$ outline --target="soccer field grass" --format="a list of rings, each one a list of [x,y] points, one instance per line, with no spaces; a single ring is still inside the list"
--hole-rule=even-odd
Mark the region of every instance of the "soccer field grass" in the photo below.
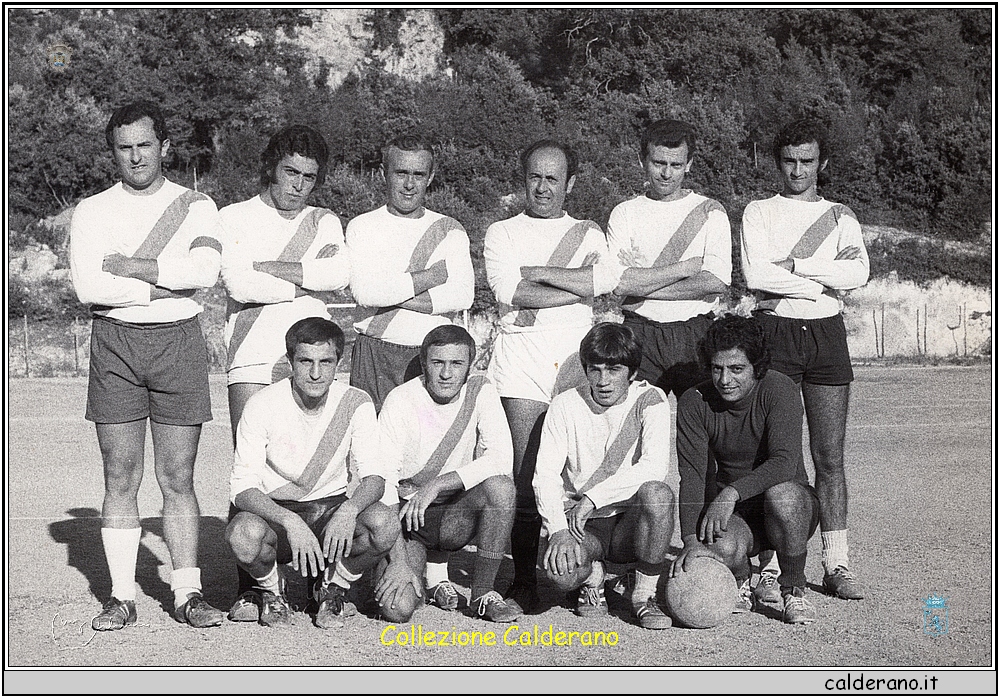
[[[630,623],[626,612],[595,621],[575,617],[554,589],[542,589],[547,611],[518,621],[513,645],[504,643],[504,627],[427,606],[413,618],[425,631],[496,632],[496,645],[430,647],[387,644],[401,628],[382,634],[388,624],[360,615],[348,620],[346,629],[324,632],[312,626],[307,615],[298,613],[293,627],[278,629],[226,622],[221,628],[197,630],[176,623],[164,608],[170,604],[168,552],[162,538],[161,501],[152,470],[152,447],[147,443],[146,470],[139,501],[144,529],[138,564],[139,625],[119,632],[94,634],[89,622],[111,590],[98,532],[103,483],[95,427],[83,419],[86,379],[28,379],[8,381],[8,667],[73,666],[505,666],[787,666],[916,667],[990,666],[993,654],[992,388],[989,366],[933,368],[857,368],[849,419],[846,459],[849,486],[852,566],[866,585],[867,598],[859,603],[831,599],[820,592],[822,574],[819,533],[810,541],[807,574],[819,621],[803,628],[783,625],[777,612],[744,614],[710,630],[645,631]],[[196,487],[202,510],[200,562],[207,599],[227,608],[235,592],[234,563],[223,539],[231,452],[224,377],[213,376],[214,420],[204,427],[196,470]],[[521,630],[533,636],[546,630],[617,633],[616,645],[563,647],[520,644]],[[923,599],[933,593],[946,597],[949,610],[949,632],[936,638],[923,631]],[[451,574],[468,590],[470,554],[454,555]],[[676,466],[671,462],[670,485],[676,488]],[[500,577],[510,579],[509,560]]]

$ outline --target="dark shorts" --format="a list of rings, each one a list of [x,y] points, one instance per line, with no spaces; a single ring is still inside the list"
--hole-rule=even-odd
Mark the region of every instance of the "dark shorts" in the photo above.
[[[760,494],[747,500],[737,502],[734,511],[734,515],[739,516],[748,526],[753,537],[753,543],[747,555],[754,556],[762,550],[774,550],[775,546],[768,536],[765,524],[764,495]],[[819,501],[817,493],[812,485],[802,484],[811,496],[814,503],[814,515],[810,524],[809,537],[813,535],[819,523]]]
[[[207,349],[197,316],[179,322],[143,324],[129,323],[94,315],[92,328],[90,364],[86,420],[109,424],[132,422],[149,417],[153,422],[183,426],[199,425],[212,419],[209,389]]]
[[[611,516],[598,518],[592,517],[588,519],[585,525],[585,531],[595,536],[601,545],[601,559],[604,560],[608,559],[611,549],[611,545],[614,532],[625,516],[626,512],[622,512]]]
[[[624,324],[633,330],[642,347],[642,357],[637,377],[659,387],[668,393],[673,391],[678,398],[689,388],[709,378],[710,374],[705,370],[698,352],[699,345],[712,322],[710,315],[700,315],[685,321],[662,323],[650,320],[626,310]]]
[[[771,367],[793,379],[797,383],[805,382],[820,385],[847,385],[854,379],[843,316],[839,314],[828,318],[812,319],[783,318],[767,313],[756,313],[756,317],[761,322],[772,358]]]
[[[421,374],[419,359],[419,348],[393,344],[380,339],[358,334],[352,350],[351,362],[350,385],[361,389],[370,395],[374,403],[376,412],[380,412],[383,402],[390,391],[396,387]]]
[[[282,500],[272,500],[278,505],[296,514],[306,523],[322,545],[325,526],[343,503],[349,499],[345,493],[315,500],[306,501]],[[292,562],[292,554],[285,529],[280,526],[271,526],[278,538],[276,549],[277,553],[276,561],[280,564],[286,564]],[[229,514],[230,522],[241,510],[231,504]]]
[[[411,540],[421,543],[426,549],[452,552],[462,549],[463,545],[452,547],[443,546],[441,540],[441,529],[444,517],[450,507],[460,504],[468,492],[464,490],[453,494],[440,501],[436,501],[427,507],[424,513],[424,524],[416,531],[407,531],[405,525],[402,528],[402,534],[405,540]]]

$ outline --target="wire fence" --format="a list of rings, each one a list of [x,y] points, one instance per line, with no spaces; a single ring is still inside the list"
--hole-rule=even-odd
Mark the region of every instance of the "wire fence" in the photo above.
[[[907,357],[974,357],[992,354],[992,311],[970,307],[969,303],[954,305],[925,303],[912,307],[882,303],[873,307],[868,305],[845,308],[845,322],[848,328],[848,341],[852,357],[856,359]],[[86,376],[89,370],[91,318],[75,317],[71,322],[35,321],[23,317],[10,319],[8,333],[8,377]],[[473,317],[466,311],[454,319],[472,331],[481,347],[482,360],[488,361],[490,343],[495,333],[495,317]],[[225,371],[221,327],[203,327],[208,341],[213,372]],[[352,303],[332,303],[328,305],[335,318],[341,313],[349,313],[357,307]]]

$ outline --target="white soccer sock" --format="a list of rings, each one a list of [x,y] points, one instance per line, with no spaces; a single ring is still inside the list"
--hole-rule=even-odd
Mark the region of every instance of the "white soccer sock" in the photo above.
[[[765,572],[773,573],[774,577],[780,576],[781,571],[776,553],[774,551],[770,551],[770,560],[761,568],[761,575]]]
[[[174,602],[175,608],[184,604],[187,600],[190,593],[196,592],[201,593],[201,585],[200,568],[194,567],[171,570],[170,585],[174,595]]]
[[[651,597],[655,596],[657,586],[660,575],[646,575],[637,570],[635,572],[635,584],[632,595],[632,601],[633,605],[642,605]]]
[[[427,589],[433,589],[437,584],[448,581],[448,561],[443,562],[427,562],[425,568]]]
[[[142,528],[121,529],[117,528],[102,528],[101,532],[104,549],[112,582],[112,596],[120,600],[136,600],[135,576],[137,557]]]
[[[592,568],[590,574],[584,583],[584,586],[595,588],[600,586],[603,584],[605,577],[605,571],[603,563],[596,559],[592,564]]]
[[[833,572],[839,565],[848,568],[848,553],[847,530],[827,531],[821,532],[823,548],[823,564],[827,573]]]
[[[350,588],[351,584],[361,578],[362,574],[360,573],[355,574],[348,571],[344,565],[342,560],[338,560],[331,576],[330,569],[331,568],[327,567],[324,574],[324,581],[327,582],[331,581],[338,586],[346,590]]]
[[[280,574],[278,568],[277,562],[275,562],[271,570],[263,577],[255,577],[258,586],[262,589],[270,592],[276,595],[280,593]]]

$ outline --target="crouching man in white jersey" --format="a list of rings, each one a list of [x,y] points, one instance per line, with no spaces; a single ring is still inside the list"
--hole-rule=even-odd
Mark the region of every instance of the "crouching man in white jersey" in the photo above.
[[[672,623],[656,601],[657,584],[665,566],[674,523],[675,495],[665,482],[670,456],[670,408],[663,391],[644,382],[633,382],[641,360],[641,348],[628,326],[602,322],[589,331],[580,344],[580,360],[588,377],[585,384],[555,396],[544,421],[533,484],[538,507],[548,539],[542,563],[549,579],[564,591],[579,590],[575,613],[586,618],[606,615],[604,560],[619,563],[636,562],[636,579],[630,600],[639,626],[649,629],[669,628]]]
[[[510,622],[520,617],[520,610],[492,588],[507,546],[514,514],[515,494],[511,472],[513,453],[511,438],[497,391],[484,376],[468,376],[476,352],[474,340],[464,328],[445,324],[430,331],[419,349],[423,375],[406,382],[389,393],[379,417],[382,451],[391,483],[395,475],[399,486],[382,500],[395,502],[398,493],[403,532],[390,554],[375,589],[382,615],[394,622],[405,622],[424,601],[424,573],[429,601],[445,610],[454,610],[460,606],[460,595],[448,577],[448,554],[474,542],[477,548],[471,588],[471,611],[474,616],[496,622]]]
[[[364,392],[335,382],[335,371],[344,347],[343,331],[329,320],[312,317],[295,322],[285,335],[292,376],[264,388],[247,401],[238,429],[234,464],[231,479],[231,500],[239,512],[232,517],[225,533],[239,565],[257,581],[260,624],[272,626],[292,621],[278,563],[289,563],[304,576],[320,577],[312,590],[317,605],[313,622],[320,628],[338,628],[355,609],[344,601],[349,586],[386,554],[399,535],[399,523],[391,510],[380,502],[386,481],[378,465],[377,423],[371,399]],[[348,497],[348,457],[360,480]]]

